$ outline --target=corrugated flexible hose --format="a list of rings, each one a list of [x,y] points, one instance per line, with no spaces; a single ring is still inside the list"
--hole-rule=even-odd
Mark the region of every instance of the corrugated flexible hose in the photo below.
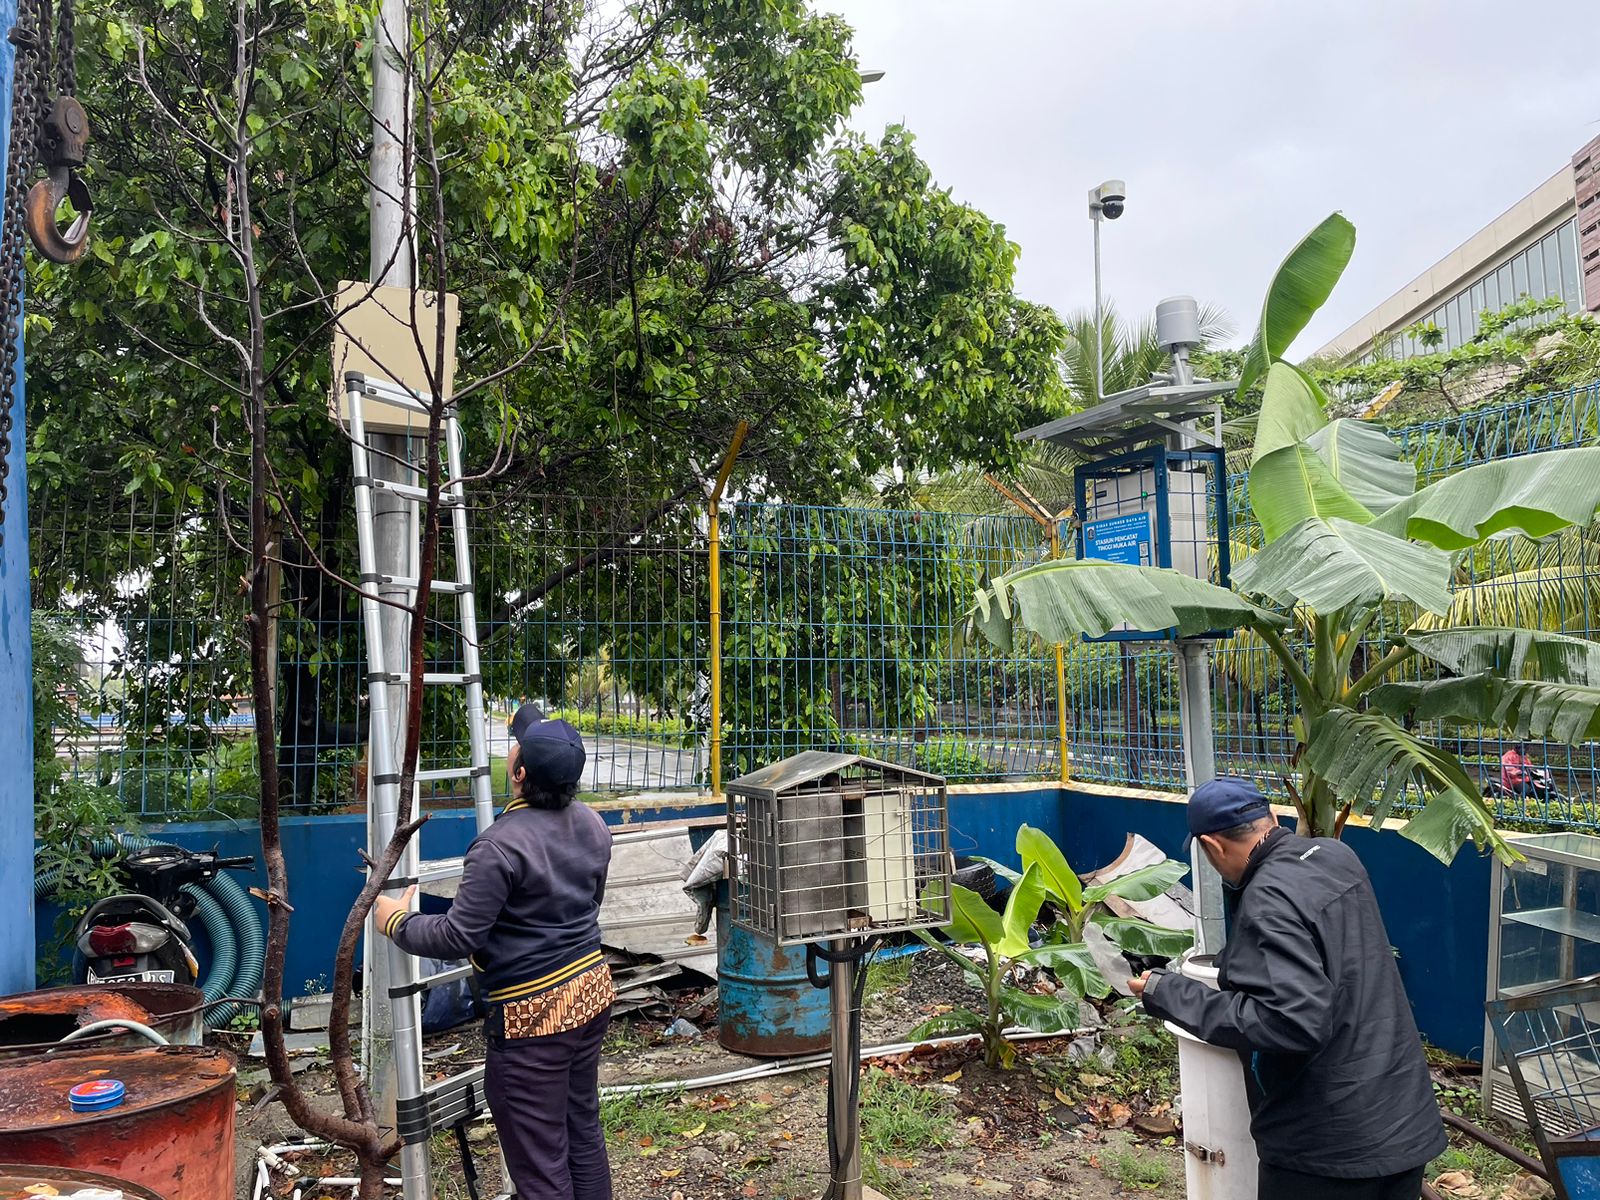
[[[184,885],[183,892],[195,901],[197,919],[206,932],[212,948],[212,964],[201,987],[208,1004],[228,996],[253,996],[259,991],[263,976],[266,933],[246,890],[225,872],[220,872],[202,885]],[[96,841],[91,849],[94,854],[109,855],[119,849],[140,850],[164,844],[135,835],[125,835],[115,840]],[[242,1008],[241,1004],[229,1003],[209,1007],[204,1020],[208,1028],[225,1027]],[[56,893],[60,878],[59,868],[35,876],[35,899],[48,899]]]

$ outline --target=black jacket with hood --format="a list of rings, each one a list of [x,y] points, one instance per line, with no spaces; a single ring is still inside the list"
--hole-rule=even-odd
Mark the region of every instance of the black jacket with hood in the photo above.
[[[1254,1139],[1263,1164],[1333,1178],[1373,1178],[1414,1170],[1444,1151],[1446,1140],[1421,1041],[1368,876],[1355,853],[1336,839],[1300,839],[1279,828],[1256,848],[1238,887],[1228,941],[1218,959],[1220,991],[1173,972],[1154,972],[1143,995],[1146,1009],[1215,1045],[1236,1050],[1243,1061]]]

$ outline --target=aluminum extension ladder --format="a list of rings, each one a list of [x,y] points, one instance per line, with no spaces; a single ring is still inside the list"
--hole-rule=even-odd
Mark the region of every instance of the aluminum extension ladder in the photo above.
[[[407,454],[407,483],[377,477],[366,425],[366,405],[378,404],[428,416],[429,400],[387,381],[352,373],[345,376],[346,414],[353,458],[362,613],[367,654],[370,719],[368,818],[369,838],[375,848],[386,844],[396,828],[399,797],[398,727],[412,681],[408,672],[386,661],[383,634],[385,606],[376,596],[398,594],[414,605],[417,591],[425,484],[413,455]],[[402,1140],[401,1173],[405,1200],[430,1200],[429,1147],[434,1133],[456,1129],[481,1114],[484,1107],[484,1069],[480,1066],[432,1083],[424,1083],[421,997],[428,989],[470,976],[473,968],[465,966],[429,976],[421,975],[419,962],[369,925],[366,939],[371,955],[386,954],[396,1090],[396,1131]],[[448,536],[453,539],[455,578],[434,580],[430,598],[454,599],[463,670],[458,673],[424,673],[421,686],[464,689],[470,762],[416,772],[417,783],[469,779],[479,833],[494,820],[484,693],[480,663],[463,474],[461,434],[454,406],[446,406],[442,434],[441,519],[448,515]],[[379,571],[374,495],[382,490],[404,501],[408,525],[406,575]],[[389,892],[463,875],[463,859],[424,860],[419,851],[420,832],[409,844],[385,890]],[[511,1194],[508,1178],[501,1195]]]

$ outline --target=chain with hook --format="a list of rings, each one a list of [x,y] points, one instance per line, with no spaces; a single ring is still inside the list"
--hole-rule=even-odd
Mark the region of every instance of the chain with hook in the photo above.
[[[0,545],[9,495],[8,483],[21,336],[26,245],[31,239],[45,257],[62,264],[77,261],[87,247],[92,198],[76,172],[85,162],[89,133],[86,115],[76,98],[74,0],[63,0],[53,22],[50,0],[22,0],[9,39],[15,49],[11,114],[0,242],[0,321],[4,321],[4,336],[0,336]],[[71,200],[76,215],[64,234],[57,226],[56,214],[63,200]],[[32,180],[42,160],[48,177]],[[49,52],[53,32],[54,54]]]

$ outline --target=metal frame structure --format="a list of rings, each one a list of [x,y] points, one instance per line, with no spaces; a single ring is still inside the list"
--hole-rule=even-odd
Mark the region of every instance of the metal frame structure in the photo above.
[[[949,923],[952,868],[946,782],[936,775],[854,754],[806,751],[753,772],[727,785],[731,916],[736,925],[784,947],[942,927]]]
[[[1545,1165],[1546,1175],[1559,1200],[1588,1200],[1600,1194],[1600,976],[1591,976],[1559,986],[1490,1001],[1485,1007],[1494,1042],[1502,1057]]]
[[[1581,978],[1592,978],[1582,967],[1600,960],[1600,917],[1580,905],[1578,871],[1590,871],[1600,878],[1600,838],[1583,833],[1555,833],[1523,837],[1515,843],[1527,862],[1511,868],[1496,858],[1491,879],[1485,1034],[1481,1091],[1484,1110],[1513,1121],[1523,1120],[1528,1110],[1516,1092],[1514,1076],[1500,1046],[1501,1032],[1496,1025],[1496,1006],[1511,1005],[1527,997],[1547,996]],[[1558,977],[1507,986],[1504,981],[1504,935],[1507,924],[1538,930],[1557,939]],[[1512,889],[1507,870],[1533,871],[1544,877],[1553,866],[1564,870],[1559,905],[1509,909],[1505,898]],[[1580,967],[1579,942],[1596,947]],[[1504,1012],[1525,1011],[1520,1006]],[[1593,853],[1579,851],[1586,845]]]
[[[400,795],[399,722],[411,686],[464,688],[469,741],[468,763],[415,771],[416,783],[469,779],[480,833],[495,820],[468,530],[461,435],[454,407],[446,406],[442,441],[446,456],[438,504],[449,513],[455,578],[432,581],[430,595],[454,599],[464,669],[458,673],[426,673],[418,680],[385,657],[383,593],[398,591],[414,603],[418,589],[422,507],[428,492],[409,453],[407,482],[396,482],[377,475],[363,415],[363,403],[376,402],[429,413],[427,399],[391,383],[351,373],[344,380],[354,472],[357,533],[370,703],[369,841],[384,846],[396,830]],[[396,1081],[396,1129],[403,1142],[401,1171],[405,1200],[429,1198],[429,1142],[434,1132],[459,1127],[479,1114],[484,1104],[482,1067],[427,1085],[424,1081],[420,996],[429,989],[467,977],[474,969],[469,965],[424,977],[417,962],[369,922],[366,938],[369,953],[386,955],[392,1052]],[[378,563],[373,498],[382,490],[407,504],[410,530],[407,575],[383,572]],[[463,858],[424,861],[413,837],[384,891],[395,894],[412,885],[462,876]]]

